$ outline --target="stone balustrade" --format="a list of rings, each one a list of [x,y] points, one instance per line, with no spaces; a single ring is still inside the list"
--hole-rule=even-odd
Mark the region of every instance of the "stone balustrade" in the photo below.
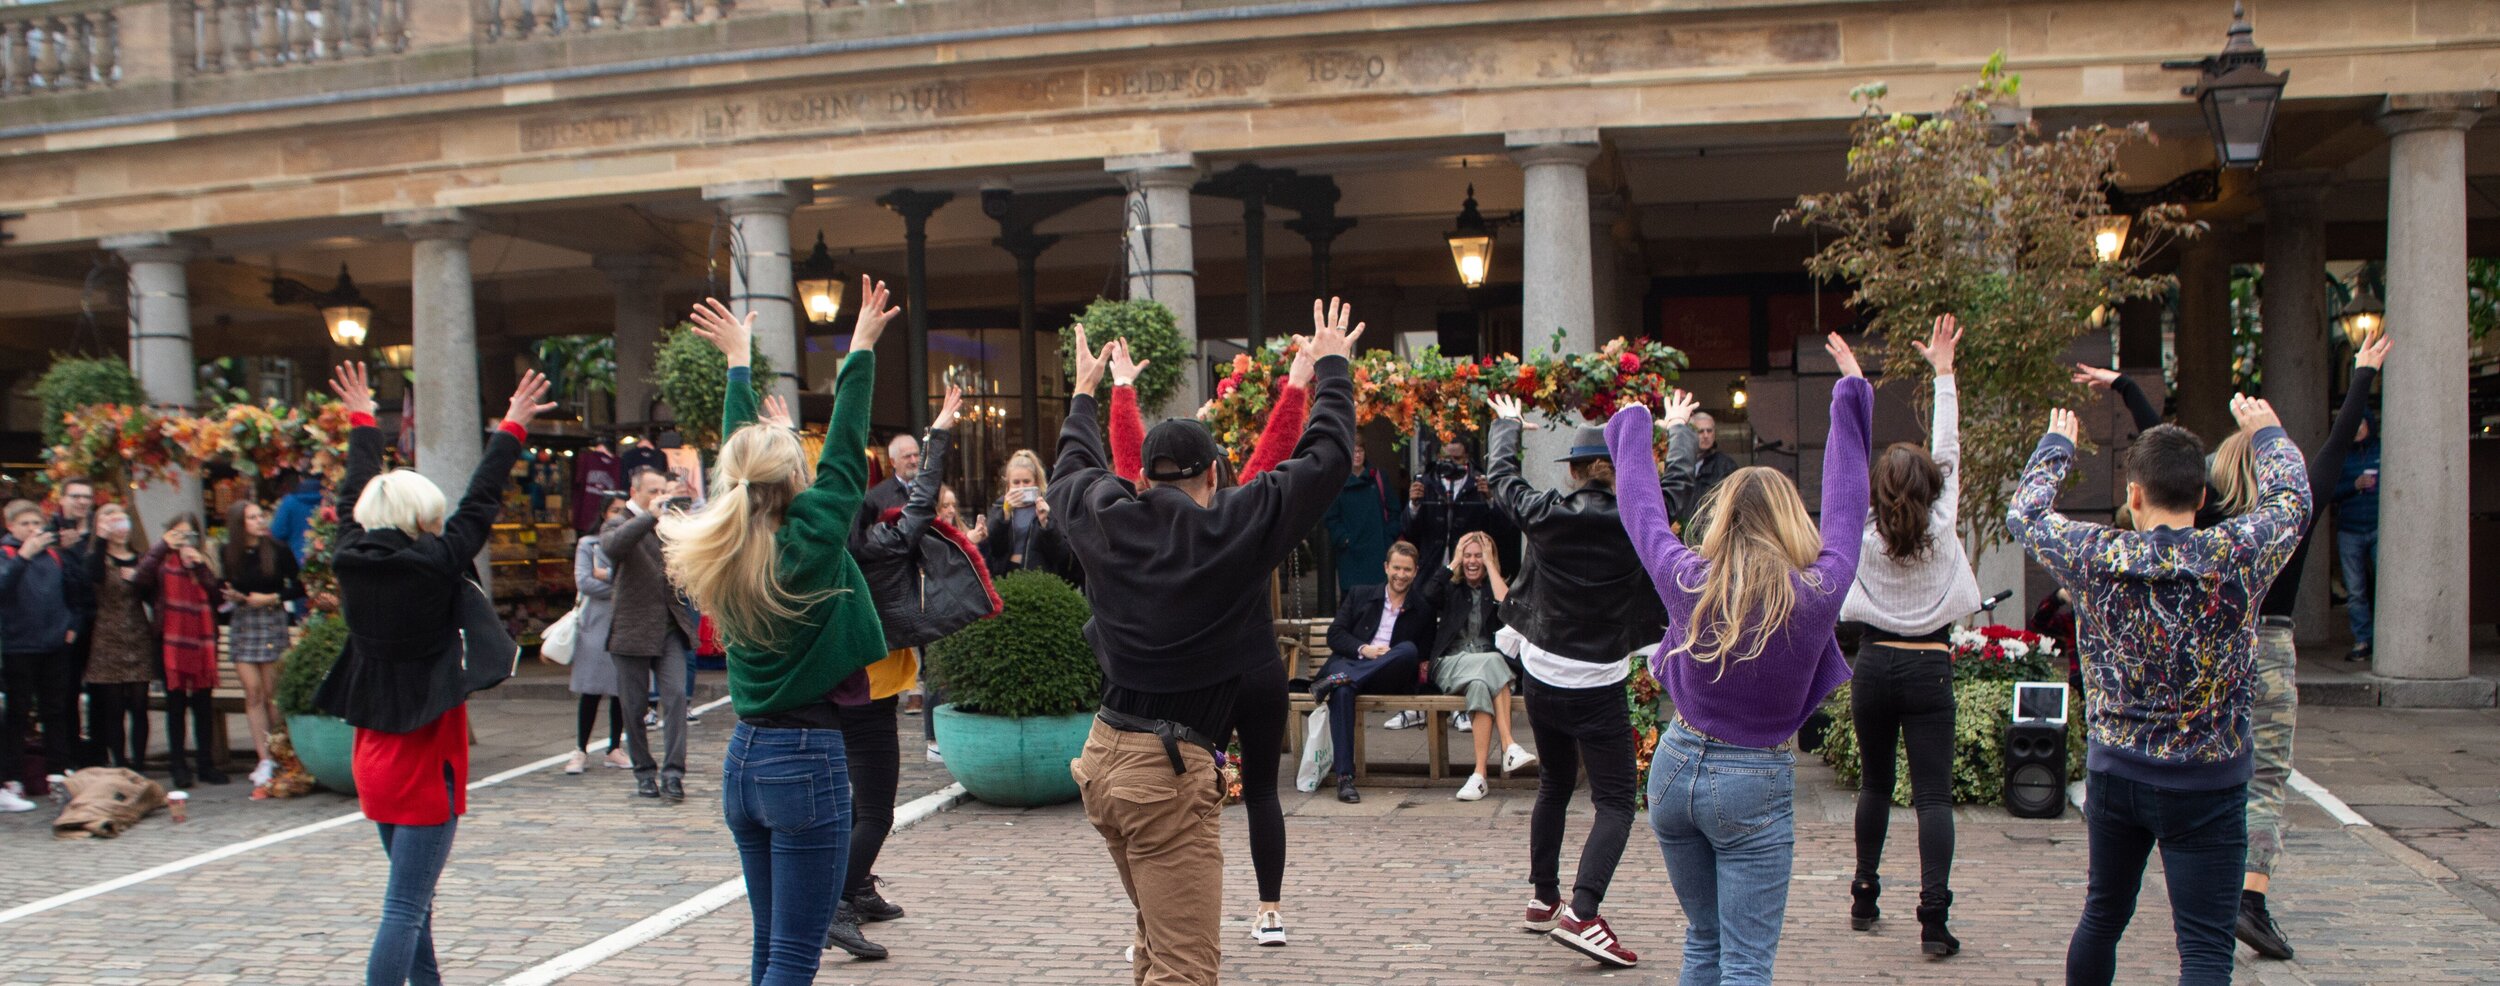
[[[182,75],[253,71],[399,53],[407,48],[407,5],[420,0],[170,0],[171,65]]]
[[[119,32],[115,9],[130,5],[127,0],[72,0],[27,6],[0,7],[0,97],[11,98],[80,91],[114,85],[121,75]]]
[[[480,43],[510,43],[579,36],[601,32],[681,26],[714,22],[727,18],[740,6],[737,0],[474,0],[473,23]]]

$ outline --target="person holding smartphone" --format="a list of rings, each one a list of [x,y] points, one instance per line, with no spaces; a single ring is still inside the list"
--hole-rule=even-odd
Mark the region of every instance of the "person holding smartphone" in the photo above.
[[[1026,569],[1044,570],[1075,582],[1067,564],[1064,543],[1051,521],[1050,506],[1041,496],[1048,483],[1048,474],[1036,452],[1022,448],[1011,454],[1002,472],[1003,495],[985,517],[986,535],[982,540],[984,559],[994,577]]]

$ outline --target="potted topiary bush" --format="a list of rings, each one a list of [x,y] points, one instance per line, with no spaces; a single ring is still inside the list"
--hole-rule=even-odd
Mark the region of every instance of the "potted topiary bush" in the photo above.
[[[727,384],[727,363],[718,348],[690,332],[690,323],[683,323],[667,332],[655,346],[651,381],[673,414],[678,429],[690,446],[711,448],[719,443],[718,427]],[[761,352],[755,352],[752,359],[751,378],[760,386],[768,388],[778,368]]]
[[[1028,571],[1009,574],[994,584],[1004,607],[998,616],[975,623],[931,645],[927,671],[949,701],[930,711],[948,770],[973,796],[987,803],[1011,806],[1042,806],[1074,800],[1080,794],[1067,765],[1081,753],[1103,685],[1100,669],[1081,629],[1091,613],[1082,595],[1065,581],[1047,573]]]
[[[1159,413],[1180,387],[1194,355],[1189,341],[1180,332],[1175,314],[1165,305],[1149,299],[1111,300],[1097,298],[1075,321],[1085,325],[1090,344],[1098,348],[1116,339],[1127,341],[1132,357],[1148,365],[1134,383],[1141,412],[1150,418]],[[1060,333],[1060,349],[1065,371],[1073,378],[1075,333],[1071,328]],[[1109,385],[1108,377],[1098,386],[1097,398],[1107,398]]]
[[[349,632],[341,617],[333,613],[316,613],[303,624],[301,635],[285,654],[275,699],[297,757],[320,785],[348,795],[355,792],[352,765],[354,730],[347,722],[319,711],[314,697],[347,643]]]

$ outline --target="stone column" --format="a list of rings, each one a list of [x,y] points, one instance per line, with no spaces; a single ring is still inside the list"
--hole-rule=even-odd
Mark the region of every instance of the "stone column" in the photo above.
[[[2465,134],[2488,104],[2481,94],[2390,96],[2380,124],[2391,136],[2387,269],[2387,325],[2397,343],[2387,362],[2380,504],[2379,582],[2375,596],[2375,672],[2381,676],[2382,705],[2491,705],[2495,690],[2491,680],[2469,681],[2468,571],[2469,567],[2468,378]]]
[[[663,298],[663,279],[670,266],[662,257],[644,254],[610,254],[594,257],[593,266],[609,278],[613,296],[616,387],[614,397],[614,422],[641,422],[650,420],[654,389],[651,381],[655,360],[655,347],[668,320]]]
[[[2226,234],[2219,228],[2183,247],[2179,272],[2180,311],[2175,332],[2177,422],[2197,433],[2211,449],[2229,435],[2236,426],[2227,409],[2232,388],[2229,262],[2217,239]]]
[[[476,331],[470,243],[478,228],[469,215],[455,209],[431,209],[389,215],[388,223],[399,228],[413,241],[411,283],[414,380],[417,391],[416,469],[454,499],[459,496],[482,453],[485,421],[479,386],[481,365]]]
[[[1129,298],[1155,300],[1172,310],[1181,335],[1192,350],[1177,390],[1162,411],[1167,415],[1191,414],[1205,399],[1205,375],[1197,321],[1197,291],[1191,211],[1191,190],[1202,175],[1195,157],[1187,153],[1169,153],[1106,158],[1105,169],[1118,176],[1128,193],[1124,213],[1124,246]]]
[[[105,238],[101,246],[118,254],[129,266],[130,341],[129,356],[133,371],[153,404],[189,409],[197,399],[197,376],[187,289],[186,265],[205,245],[196,239],[167,233],[139,233]],[[201,486],[197,474],[185,474],[175,483],[154,485],[133,491],[146,536],[160,534],[171,516],[201,510]]]
[[[794,301],[791,256],[790,215],[802,199],[794,187],[780,181],[751,181],[704,187],[704,198],[719,202],[734,231],[730,308],[742,318],[749,310],[755,313],[753,352],[770,362],[775,377],[762,392],[779,395],[797,407],[802,367]]]
[[[1524,172],[1523,349],[1542,352],[1556,329],[1562,330],[1565,352],[1586,352],[1597,348],[1592,257],[1592,218],[1586,168],[1599,152],[1597,131],[1590,129],[1513,132],[1505,136],[1513,157]]]
[[[2332,416],[2326,397],[2331,377],[2344,371],[2330,369],[2332,350],[2324,279],[2326,258],[2321,205],[2336,175],[2323,169],[2268,172],[2259,179],[2267,213],[2263,248],[2262,317],[2264,394],[2303,453],[2315,454],[2323,445]],[[2338,574],[2336,554],[2313,545],[2305,557],[2303,570],[2279,576],[2299,579],[2295,628],[2300,640],[2318,643],[2327,638],[2331,582]]]

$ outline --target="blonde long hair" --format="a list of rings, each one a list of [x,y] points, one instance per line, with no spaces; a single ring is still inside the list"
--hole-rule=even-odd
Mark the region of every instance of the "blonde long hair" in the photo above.
[[[1681,588],[1701,593],[1692,614],[1692,631],[1671,653],[1702,663],[1719,665],[1715,680],[1732,664],[1758,657],[1771,636],[1785,626],[1795,605],[1796,589],[1789,576],[1808,570],[1822,549],[1820,533],[1809,516],[1793,482],[1786,475],[1767,467],[1754,466],[1736,470],[1707,497],[1700,511],[1715,518],[1697,551],[1709,564],[1701,585]]]
[[[2234,432],[2217,447],[2209,470],[2209,481],[2214,488],[2219,507],[2225,516],[2237,516],[2253,509],[2262,495],[2262,489],[2256,474],[2257,462],[2251,434],[2243,429]]]
[[[794,594],[782,585],[776,538],[793,498],[812,482],[812,467],[796,434],[786,429],[751,424],[733,433],[720,448],[707,503],[697,511],[666,514],[658,524],[668,576],[702,611],[717,620],[726,639],[769,648],[786,625],[805,617],[806,608],[832,594],[828,591],[807,595]]]
[[[1039,455],[1032,449],[1018,449],[1013,452],[1001,468],[1001,486],[1003,491],[1007,474],[1020,466],[1031,471],[1037,487],[1045,489],[1048,487],[1048,474]],[[1000,498],[1004,504],[1004,491]]]

